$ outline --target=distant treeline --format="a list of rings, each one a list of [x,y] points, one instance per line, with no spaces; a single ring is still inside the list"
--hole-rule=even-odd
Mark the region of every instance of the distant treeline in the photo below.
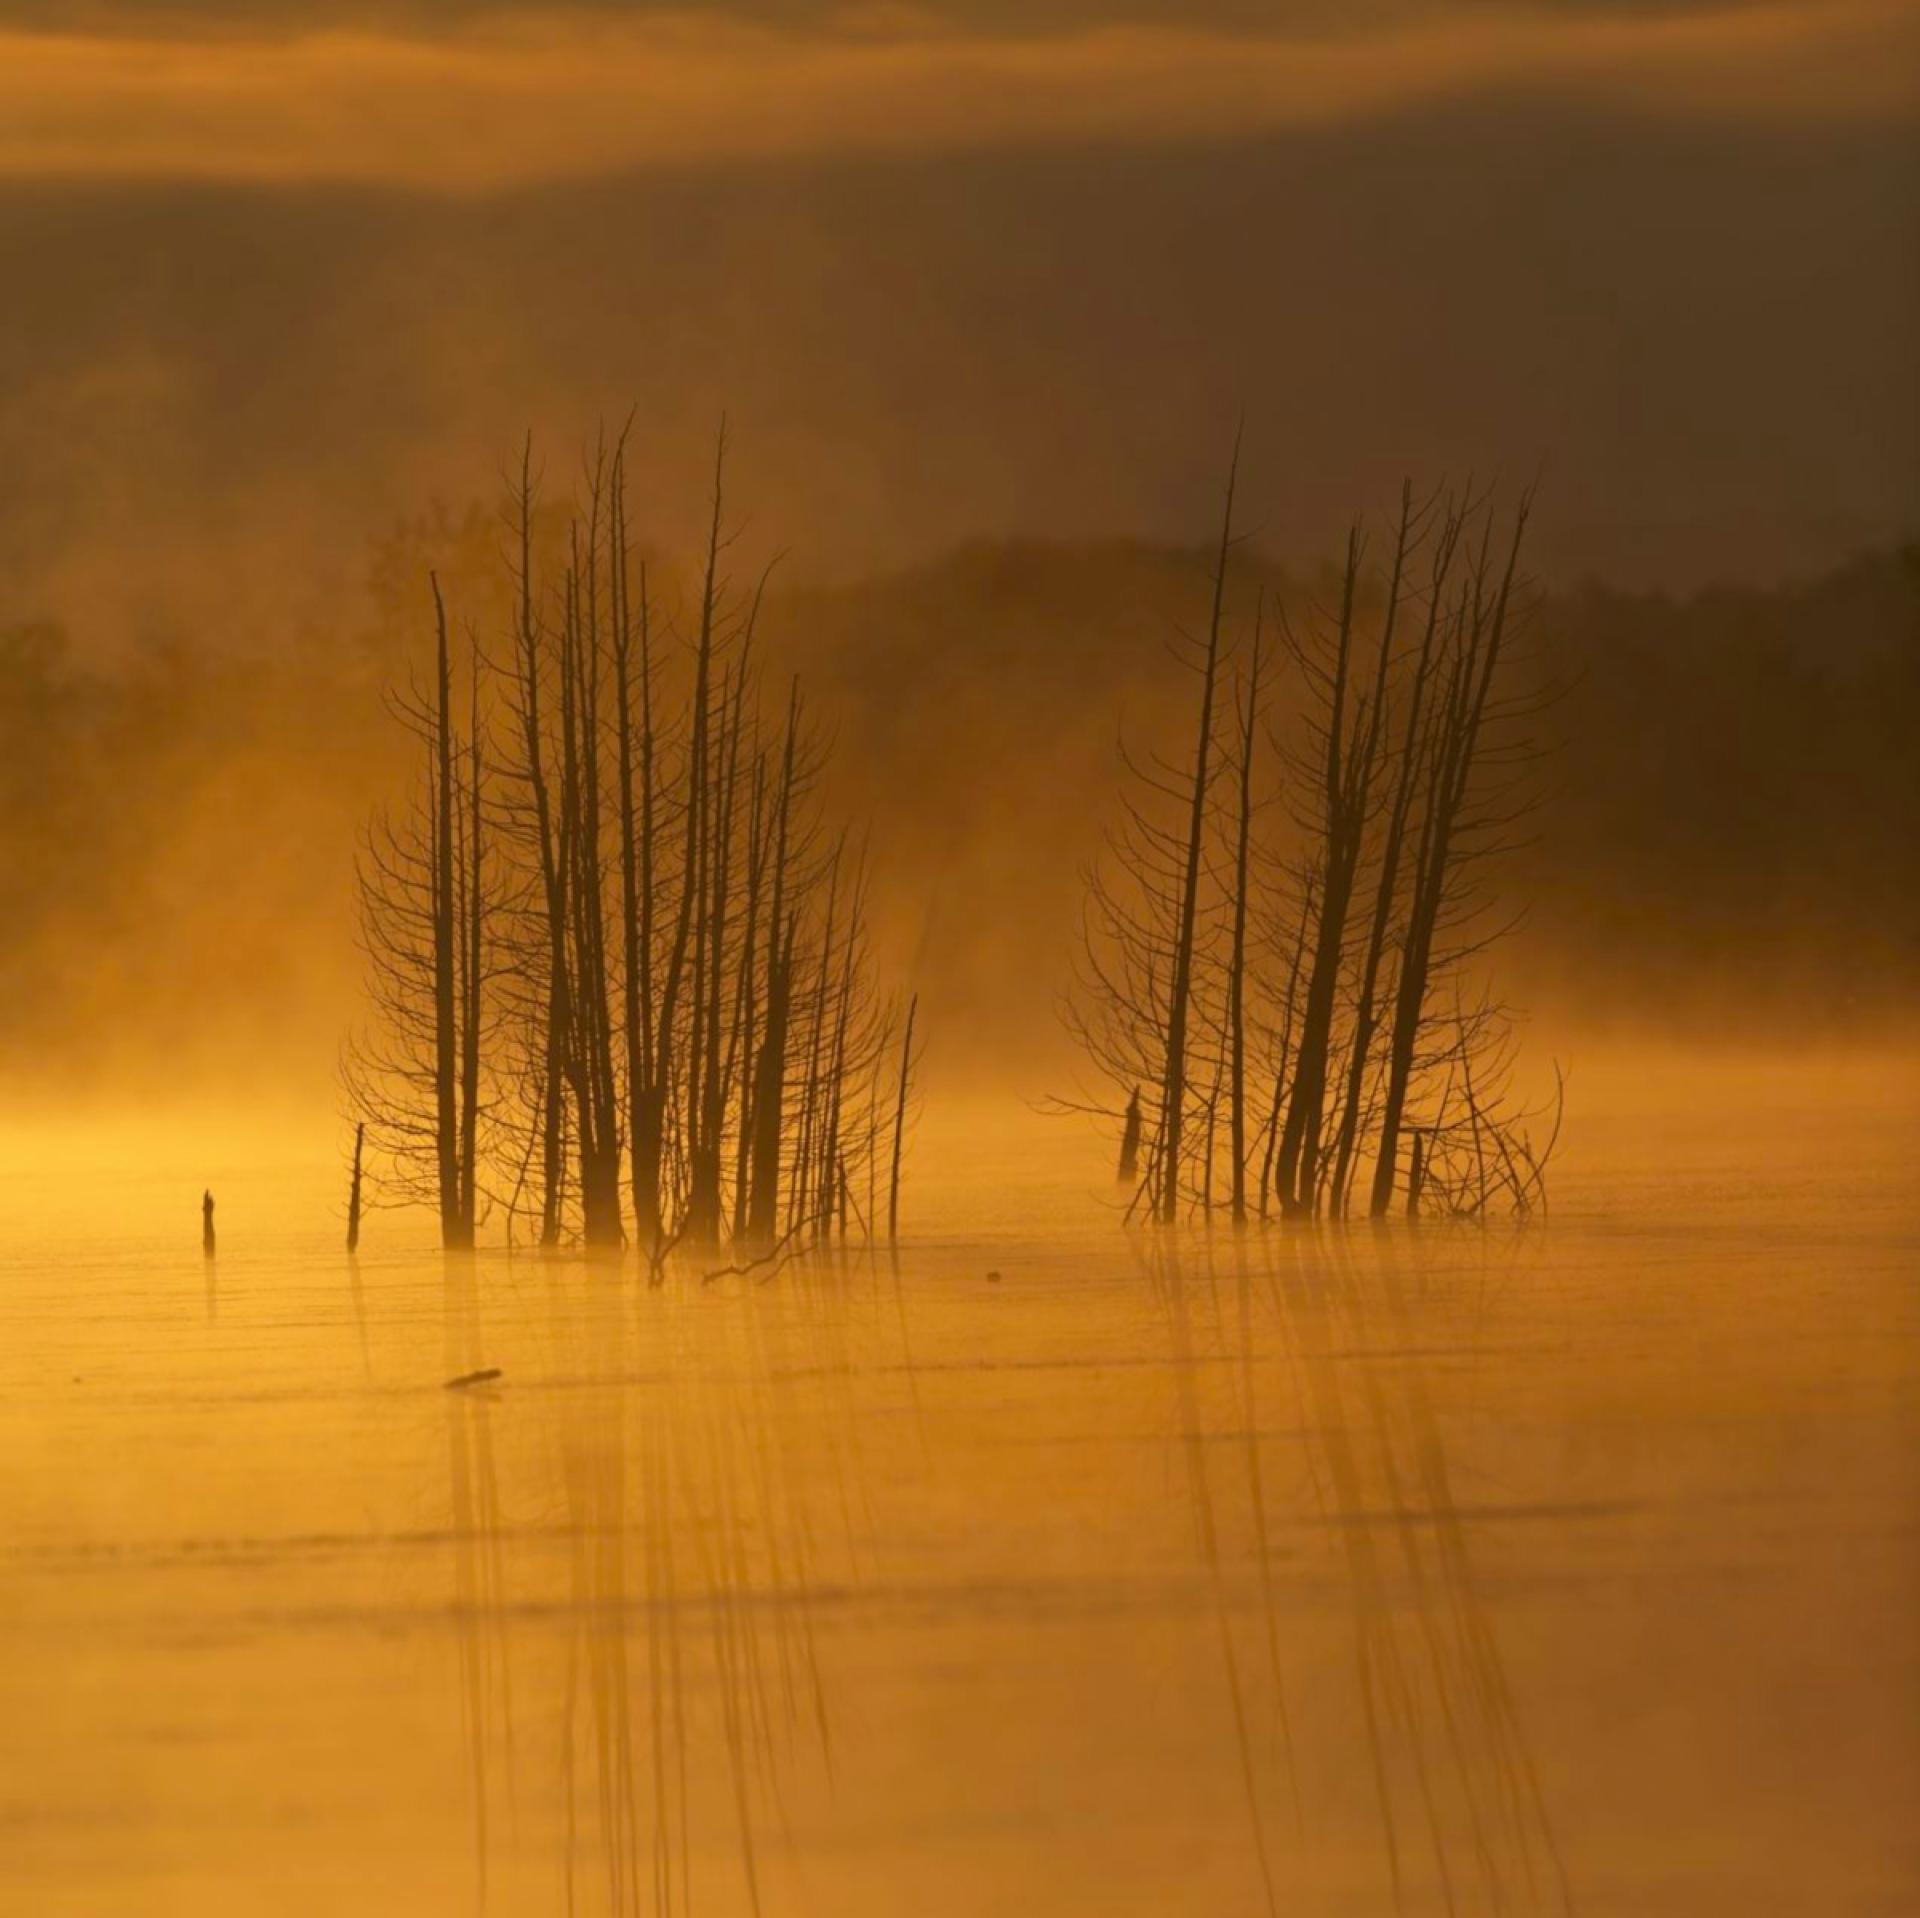
[[[1920,888],[1913,883],[1913,848],[1920,843],[1920,545],[1772,591],[1721,588],[1680,600],[1586,587],[1557,599],[1545,627],[1553,669],[1567,688],[1560,726],[1568,751],[1526,879],[1538,903],[1531,948],[1613,1011],[1684,1009],[1712,1018],[1737,1014],[1743,993],[1770,1015],[1815,1026],[1900,1005],[1920,978]]]
[[[1528,668],[1555,697],[1537,728],[1549,755],[1537,811],[1508,868],[1507,889],[1527,913],[1500,959],[1521,999],[1546,1012],[1732,1037],[1814,1035],[1904,1012],[1920,979],[1920,891],[1911,884],[1912,847],[1920,841],[1920,545],[1774,588],[1722,587],[1683,597],[1619,593],[1597,583],[1549,593],[1529,627]],[[899,577],[813,596],[793,620],[830,668],[849,753],[879,793],[913,794],[875,850],[947,875],[933,908],[943,948],[970,935],[962,901],[994,899],[993,925],[972,931],[968,1009],[990,1014],[1025,961],[993,928],[1042,920],[1070,939],[1061,908],[1100,838],[1089,809],[1111,773],[1117,703],[1129,737],[1178,738],[1190,694],[1164,643],[1204,602],[1208,555],[1115,543],[1095,546],[981,545]],[[1240,598],[1264,591],[1295,607],[1338,604],[1337,573],[1295,574],[1247,560]],[[1282,707],[1297,694],[1280,675],[1271,696]]]
[[[1729,1034],[1812,1035],[1903,1009],[1920,977],[1920,901],[1910,875],[1920,816],[1920,550],[1908,547],[1776,588],[1718,588],[1678,599],[1585,586],[1550,594],[1535,624],[1530,657],[1560,695],[1544,723],[1560,746],[1511,888],[1531,909],[1505,957],[1535,1007]],[[404,741],[380,711],[380,686],[432,638],[417,601],[426,565],[436,565],[461,616],[498,629],[479,576],[497,576],[500,521],[479,513],[410,528],[378,549],[370,599],[329,634],[266,635],[246,657],[186,642],[107,662],[45,622],[0,623],[0,1027],[7,1071],[173,1070],[198,1058],[327,1064],[356,997],[351,845],[366,804],[405,774]],[[1051,988],[1068,974],[1082,864],[1098,847],[1119,709],[1136,738],[1186,712],[1163,640],[1191,615],[1207,554],[1124,542],[1051,545],[976,544],[904,573],[830,587],[770,589],[760,622],[769,674],[801,669],[839,739],[821,794],[842,815],[873,819],[876,947],[919,982],[939,1030],[968,1035],[956,1068],[1058,1042]],[[1248,559],[1244,589],[1325,601],[1330,581]]]

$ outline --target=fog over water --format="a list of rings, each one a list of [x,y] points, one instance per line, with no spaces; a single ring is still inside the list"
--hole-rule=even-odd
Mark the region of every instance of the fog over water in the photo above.
[[[1907,1808],[1920,1766],[1914,1648],[1913,1077],[1844,1060],[1790,1081],[1767,1059],[1689,1072],[1651,1060],[1590,1091],[1548,1228],[1524,1232],[1118,1234],[1098,1141],[999,1104],[931,1118],[917,1147],[913,1250],[648,1292],[574,1259],[442,1263],[396,1218],[353,1267],[338,1255],[332,1169],[290,1138],[232,1138],[216,1164],[143,1134],[8,1144],[5,1205],[32,1225],[4,1257],[4,1762],[8,1901],[53,1914],[158,1898],[184,1909],[378,1912],[635,1910],[794,1911],[975,1911],[996,1896],[1063,1912],[1267,1909],[1302,1911],[1892,1912],[1920,1882]],[[221,1189],[221,1256],[202,1266],[191,1197],[202,1175]],[[117,1199],[112,1229],[74,1238],[104,1173]],[[443,1379],[497,1367],[491,1385],[449,1392]]]

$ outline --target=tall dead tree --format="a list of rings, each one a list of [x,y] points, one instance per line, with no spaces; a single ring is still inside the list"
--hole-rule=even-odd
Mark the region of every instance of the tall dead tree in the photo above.
[[[576,529],[573,555],[564,589],[562,716],[564,835],[574,860],[567,892],[571,907],[565,942],[573,975],[568,997],[573,1023],[565,1055],[572,1094],[584,1242],[595,1247],[617,1247],[624,1239],[620,1185],[623,1144],[615,1077],[614,1023],[610,998],[603,820],[608,744],[602,721],[603,652],[601,583],[606,475],[604,461],[595,461],[584,532]]]
[[[1503,565],[1492,557],[1494,528],[1490,511],[1484,517],[1481,539],[1470,563],[1470,578],[1451,615],[1444,693],[1434,710],[1428,736],[1424,810],[1403,937],[1370,1204],[1371,1217],[1386,1217],[1395,1190],[1398,1146],[1431,987],[1436,943],[1450,890],[1464,852],[1461,835],[1486,736],[1485,729],[1512,608],[1516,571],[1531,504],[1530,496],[1523,496],[1514,514]]]
[[[1259,717],[1262,628],[1257,610],[1241,722],[1238,761],[1238,795],[1231,888],[1232,920],[1228,964],[1227,1009],[1230,1085],[1229,1089],[1230,1213],[1236,1226],[1246,1223],[1247,1138],[1246,1133],[1247,954],[1256,731]]]
[[[1202,690],[1193,761],[1188,836],[1180,879],[1179,914],[1173,952],[1161,1094],[1159,1141],[1159,1183],[1154,1210],[1161,1223],[1172,1223],[1178,1208],[1188,1073],[1187,1049],[1191,1012],[1199,897],[1203,863],[1203,838],[1212,768],[1215,693],[1221,653],[1224,597],[1239,454],[1237,438],[1227,484],[1202,673]]]
[[[1226,592],[1240,449],[1236,437],[1210,575],[1209,609],[1204,638],[1174,640],[1173,655],[1199,684],[1192,740],[1176,766],[1151,748],[1142,759],[1121,747],[1130,782],[1122,793],[1120,822],[1110,833],[1104,858],[1089,872],[1078,980],[1064,1007],[1067,1023],[1098,1072],[1129,1105],[1142,1084],[1155,1089],[1154,1126],[1129,1209],[1168,1225],[1176,1219],[1190,1178],[1196,1195],[1205,1187],[1209,1098],[1195,1095],[1194,1042],[1221,1028],[1222,1011],[1196,1003],[1222,971],[1216,951],[1222,887],[1209,882],[1219,680],[1226,646]],[[1124,1121],[1121,1103],[1098,1107],[1105,1117]]]
[[[1322,1171],[1321,1149],[1342,971],[1347,957],[1349,919],[1369,827],[1406,557],[1412,532],[1410,495],[1404,493],[1372,686],[1355,686],[1356,616],[1366,539],[1358,525],[1350,532],[1341,581],[1341,600],[1330,657],[1321,657],[1309,642],[1294,648],[1302,681],[1324,709],[1312,729],[1315,783],[1320,794],[1317,922],[1276,1172],[1283,1216],[1302,1217],[1317,1206]]]
[[[1524,1215],[1543,1204],[1545,1147],[1535,1149],[1514,1086],[1514,1020],[1486,987],[1480,962],[1504,919],[1494,878],[1510,830],[1526,810],[1532,695],[1501,687],[1516,614],[1516,566],[1527,501],[1498,555],[1488,502],[1402,492],[1379,567],[1369,565],[1367,528],[1355,522],[1326,608],[1277,608],[1294,664],[1292,710],[1275,730],[1261,725],[1259,615],[1249,669],[1235,691],[1234,742],[1218,775],[1213,762],[1226,557],[1231,546],[1231,485],[1206,643],[1190,659],[1202,689],[1193,747],[1181,765],[1127,755],[1120,824],[1089,881],[1082,964],[1067,1020],[1121,1104],[1093,1108],[1130,1126],[1136,1084],[1158,1085],[1159,1121],[1131,1207],[1170,1223],[1185,1203],[1247,1222],[1255,1156],[1261,1218],[1274,1198],[1288,1219],[1347,1214],[1352,1187],[1372,1158],[1371,1213],[1382,1217],[1397,1187],[1401,1133],[1419,1131],[1423,1215],[1481,1216],[1496,1203]],[[1286,806],[1277,839],[1256,828],[1265,740]],[[1272,1090],[1258,1138],[1247,1103],[1255,1074]]]
[[[1331,1189],[1331,1210],[1344,1217],[1362,1126],[1378,1020],[1378,997],[1396,912],[1406,838],[1422,764],[1420,748],[1435,655],[1441,634],[1443,610],[1463,522],[1457,506],[1447,501],[1431,545],[1422,633],[1410,682],[1403,697],[1398,754],[1349,1039],[1345,1090],[1338,1126]],[[1410,485],[1402,492],[1402,526],[1409,525],[1412,502]]]
[[[522,1023],[530,1044],[534,1127],[540,1160],[539,1243],[550,1248],[560,1241],[565,1193],[565,1092],[571,1036],[570,975],[565,939],[571,859],[554,800],[544,699],[549,687],[551,637],[536,600],[534,547],[535,498],[529,441],[524,444],[515,504],[517,547],[513,680],[520,757],[511,771],[521,801],[515,812],[522,845],[531,840],[535,907],[528,915],[528,937],[522,944],[522,977],[531,1000]]]
[[[615,452],[611,475],[613,616],[612,630],[621,876],[622,1025],[631,1195],[638,1242],[650,1253],[663,1239],[660,1187],[660,1121],[665,1089],[656,1083],[653,970],[658,892],[656,754],[652,620],[646,565],[640,564],[637,621],[630,594],[631,558],[627,529],[625,439]]]
[[[701,565],[686,600],[661,599],[630,522],[627,436],[590,453],[575,508],[542,506],[525,447],[510,512],[510,593],[498,679],[507,715],[502,751],[488,752],[476,704],[463,741],[451,721],[451,669],[442,643],[431,697],[417,708],[428,773],[418,821],[393,837],[391,893],[420,900],[418,921],[386,916],[412,940],[425,1161],[448,1200],[448,1235],[471,1233],[487,1146],[499,1151],[510,1222],[531,1190],[542,1243],[611,1248],[632,1237],[658,1277],[673,1246],[772,1240],[783,1218],[801,1242],[874,1229],[893,1031],[866,938],[867,870],[830,850],[816,795],[825,745],[808,730],[796,681],[779,737],[762,728],[757,626],[768,577],[741,593],[727,574],[724,430],[715,454]]]
[[[371,1020],[346,1048],[342,1069],[352,1107],[365,1114],[390,1198],[427,1200],[438,1212],[442,1245],[452,1251],[472,1248],[477,1224],[484,1097],[482,1065],[491,961],[488,942],[496,897],[485,822],[486,769],[480,722],[478,657],[465,737],[456,725],[449,625],[437,578],[432,579],[434,663],[429,691],[396,694],[392,710],[418,743],[424,763],[416,796],[401,814],[378,814],[364,837],[358,866],[361,945],[365,956]]]
[[[774,812],[771,883],[764,966],[764,1015],[761,1020],[751,1103],[743,1119],[751,1138],[746,1230],[751,1240],[771,1241],[778,1221],[781,1154],[786,1131],[786,1100],[799,916],[791,902],[789,881],[793,822],[799,772],[797,760],[801,712],[798,682],[791,688]]]
[[[899,1204],[905,1136],[912,1082],[914,1033],[918,999],[917,994],[910,998],[900,1050],[900,1065],[894,1116],[890,1175],[888,1190],[888,1240],[896,1244],[898,1237]]]

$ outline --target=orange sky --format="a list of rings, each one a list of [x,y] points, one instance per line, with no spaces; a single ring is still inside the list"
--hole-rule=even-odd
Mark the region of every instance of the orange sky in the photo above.
[[[226,21],[142,26],[111,15],[111,31],[0,30],[0,176],[349,181],[460,190],[666,164],[832,152],[934,151],[1107,139],[1226,137],[1361,118],[1433,97],[1476,92],[1595,96],[1681,118],[1859,118],[1903,114],[1920,98],[1920,10],[1907,0],[1792,0],[1703,10],[1461,9],[1338,33],[1209,24],[1206,11],[1165,8],[1166,26],[1129,16],[1082,18],[1024,33],[941,23],[903,9],[864,11],[860,30],[770,24],[734,14],[523,12],[325,29],[301,20],[270,35]]]
[[[0,0],[0,465],[28,481],[0,491],[0,618],[51,617],[102,652],[159,633],[259,645],[289,629],[338,630],[374,532],[429,502],[492,498],[501,452],[531,426],[555,448],[636,406],[658,511],[672,513],[723,409],[740,425],[742,502],[810,569],[831,575],[921,557],[972,535],[1193,537],[1235,418],[1261,453],[1262,536],[1277,552],[1322,552],[1356,502],[1391,495],[1404,473],[1551,471],[1541,566],[1629,583],[1778,578],[1909,536],[1916,522],[1914,132],[1920,124],[1920,0],[947,0],[935,9],[811,0],[726,0],[680,12],[642,0],[514,8],[473,0]]]

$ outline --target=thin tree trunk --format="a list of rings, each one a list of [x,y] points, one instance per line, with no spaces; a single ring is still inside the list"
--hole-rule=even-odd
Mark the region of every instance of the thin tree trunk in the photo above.
[[[770,840],[766,789],[767,758],[760,737],[756,710],[754,772],[750,803],[746,912],[742,931],[728,1072],[729,1085],[737,1082],[738,1111],[735,1133],[731,1235],[736,1240],[744,1237],[747,1229],[750,1161],[754,1138],[753,1100],[759,1031],[759,918]]]
[[[1242,738],[1229,979],[1230,1113],[1229,1142],[1231,1157],[1230,1206],[1235,1226],[1246,1224],[1246,1172],[1247,1158],[1245,1082],[1246,956],[1249,874],[1249,848],[1252,810],[1252,757],[1258,705],[1261,658],[1261,620],[1257,610]]]
[[[897,1244],[899,1207],[904,1135],[910,1089],[913,1035],[917,1010],[917,993],[910,1000],[902,1045],[896,1104],[889,1187],[888,1220],[889,1244]]]
[[[356,1253],[359,1245],[362,1213],[363,1175],[363,1157],[365,1133],[365,1121],[356,1123],[355,1140],[350,1184],[346,1248],[349,1254]]]
[[[1282,1109],[1293,1042],[1300,975],[1304,958],[1307,927],[1312,918],[1317,887],[1317,874],[1308,874],[1284,1000],[1283,1017],[1274,1082],[1273,1101],[1266,1128],[1267,1140],[1261,1174],[1260,1218],[1267,1219],[1269,1194],[1274,1190],[1273,1164],[1279,1137]]]
[[[454,780],[451,717],[451,673],[445,609],[436,574],[430,575],[436,623],[435,780],[434,848],[432,878],[435,1059],[434,1072],[437,1170],[443,1248],[455,1249],[460,1243],[460,1219],[455,980],[455,923]]]
[[[630,1177],[637,1241],[651,1256],[663,1235],[659,1202],[659,1136],[651,1083],[653,1049],[651,1044],[653,907],[653,733],[650,652],[650,614],[645,567],[641,567],[639,620],[640,698],[638,801],[636,806],[633,661],[634,630],[629,600],[623,443],[612,468],[612,535],[613,633],[620,826],[623,1024]]]
[[[1313,1210],[1318,1184],[1320,1135],[1323,1124],[1338,984],[1345,951],[1350,902],[1361,849],[1373,737],[1377,736],[1378,698],[1373,703],[1370,723],[1363,711],[1350,746],[1346,734],[1353,645],[1354,609],[1361,563],[1361,537],[1357,527],[1349,535],[1324,756],[1324,845],[1318,926],[1287,1113],[1278,1156],[1278,1176],[1283,1216],[1302,1217]]]
[[[1205,813],[1211,761],[1213,709],[1221,638],[1224,591],[1240,442],[1237,434],[1228,479],[1213,593],[1195,757],[1191,805],[1172,970],[1162,1091],[1158,1209],[1159,1222],[1171,1225],[1177,1213],[1187,1069],[1187,1037]]]
[[[1481,597],[1487,566],[1485,542],[1474,566],[1471,608],[1461,615],[1462,632],[1448,696],[1440,712],[1428,786],[1429,797],[1401,965],[1370,1208],[1373,1219],[1388,1215],[1396,1182],[1398,1144],[1427,997],[1433,944],[1446,894],[1453,832],[1470,784],[1493,677],[1501,654],[1515,570],[1530,506],[1524,496],[1516,512],[1511,542],[1493,605],[1488,608]]]
[[[565,1080],[569,1017],[565,946],[566,864],[556,840],[556,824],[546,766],[546,746],[541,714],[540,640],[533,609],[531,530],[533,502],[530,435],[524,446],[517,504],[519,543],[519,596],[516,639],[525,776],[532,799],[547,949],[539,1118],[542,1151],[541,1246],[550,1248],[559,1241],[564,1180]]]
[[[467,911],[464,931],[461,1066],[459,1233],[462,1246],[472,1247],[477,1227],[478,1120],[480,1101],[484,959],[484,855],[483,822],[484,768],[478,705],[479,661],[477,645],[474,650],[469,745],[471,789],[469,796],[465,890]]]
[[[771,1242],[777,1221],[787,1045],[790,1021],[796,926],[786,906],[788,854],[800,711],[798,681],[791,686],[774,835],[772,887],[768,919],[767,1014],[755,1075],[753,1102],[754,1137],[747,1231],[755,1241]]]
[[[1461,521],[1450,510],[1437,538],[1428,591],[1428,610],[1404,725],[1398,772],[1391,804],[1353,1024],[1344,1103],[1337,1138],[1331,1200],[1336,1216],[1346,1216],[1372,1044],[1378,1025],[1378,987],[1395,906],[1405,839],[1420,769],[1419,739],[1447,580],[1456,548]],[[1403,526],[1410,508],[1410,489],[1403,489]]]

